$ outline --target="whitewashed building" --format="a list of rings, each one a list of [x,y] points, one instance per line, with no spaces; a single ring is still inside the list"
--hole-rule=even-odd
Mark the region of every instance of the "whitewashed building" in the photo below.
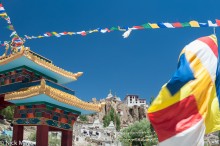
[[[127,95],[124,100],[124,103],[127,104],[128,107],[132,107],[136,105],[137,106],[142,106],[142,105],[146,106],[146,99],[142,99],[138,97],[140,96],[136,95]]]
[[[116,97],[118,96],[112,94],[111,91],[110,89],[110,91],[106,98],[105,99],[105,100],[109,100],[113,101],[111,100],[116,101],[121,101],[120,97]]]

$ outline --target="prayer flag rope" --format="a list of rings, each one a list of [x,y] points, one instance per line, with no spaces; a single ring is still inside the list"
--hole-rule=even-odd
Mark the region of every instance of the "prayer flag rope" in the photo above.
[[[63,31],[65,32],[59,32],[59,33],[54,31],[52,32],[47,32],[41,35],[35,36],[31,35],[24,35],[24,37],[19,37],[11,22],[10,18],[7,14],[1,2],[0,3],[0,17],[1,17],[7,21],[7,28],[12,32],[10,36],[11,38],[12,36],[12,41],[10,41],[10,45],[13,47],[20,47],[24,43],[26,39],[28,40],[33,39],[37,39],[49,37],[59,37],[67,35],[71,36],[76,35],[86,36],[86,35],[94,33],[109,33],[115,31],[120,31],[124,32],[122,36],[125,38],[129,37],[130,33],[134,30],[154,29],[165,28],[172,28],[170,29],[177,28],[183,28],[190,27],[194,28],[207,27],[219,27],[220,25],[220,20],[216,19],[214,23],[213,22],[209,20],[206,22],[199,22],[194,20],[187,22],[175,22],[171,23],[167,22],[149,23],[146,23],[141,25],[137,25],[130,27],[122,27],[120,26],[108,28],[98,28],[90,30],[84,31],[86,30],[74,32],[69,32]],[[0,46],[5,46],[5,43],[1,43],[1,40],[0,42]]]
[[[206,22],[199,22],[194,20],[187,22],[182,22],[184,23],[178,22],[171,23],[165,22],[166,23],[161,22],[157,23],[147,23],[130,27],[123,27],[117,26],[119,27],[103,28],[98,28],[91,30],[84,31],[86,30],[75,32],[59,32],[61,33],[55,32],[47,32],[41,35],[35,36],[33,36],[25,35],[26,40],[27,39],[36,39],[48,37],[59,37],[67,35],[73,36],[74,35],[78,35],[85,36],[89,34],[96,33],[107,33],[115,31],[122,31],[124,32],[122,36],[125,38],[127,38],[130,34],[132,30],[152,29],[167,28],[172,28],[170,29],[177,28],[184,28],[189,27],[193,28],[208,27],[219,27],[220,25],[220,20],[216,19],[214,24],[213,22],[209,20]]]
[[[12,41],[4,41],[4,42],[3,44],[1,40],[0,42],[0,46],[4,46],[8,43],[10,43],[10,46],[15,47],[20,47],[22,44],[23,46],[23,44],[25,40],[18,36],[17,32],[15,31],[14,27],[11,22],[10,18],[7,14],[4,7],[3,6],[3,5],[0,1],[0,17],[6,20],[7,24],[8,24],[7,28],[12,31],[11,35],[9,36],[12,37]]]

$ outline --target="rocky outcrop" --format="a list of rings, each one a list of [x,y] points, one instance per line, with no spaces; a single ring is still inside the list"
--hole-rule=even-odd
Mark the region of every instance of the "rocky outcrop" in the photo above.
[[[97,103],[104,102],[106,103],[104,107],[103,107],[101,112],[91,115],[88,116],[89,123],[91,123],[95,120],[93,119],[99,119],[100,122],[103,122],[103,118],[110,110],[112,107],[116,112],[116,113],[120,115],[121,126],[123,127],[127,127],[130,124],[136,121],[138,121],[144,118],[146,118],[146,112],[145,114],[146,108],[146,106],[134,106],[131,108],[130,108],[124,103],[120,101],[112,100],[106,100],[98,101],[95,99],[93,99],[93,102]]]

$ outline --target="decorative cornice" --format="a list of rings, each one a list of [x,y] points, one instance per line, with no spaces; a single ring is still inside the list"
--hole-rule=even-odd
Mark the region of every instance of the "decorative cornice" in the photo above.
[[[95,104],[86,102],[81,100],[75,96],[62,91],[54,88],[47,85],[46,84],[45,80],[42,79],[40,85],[27,88],[17,91],[6,94],[5,95],[5,100],[8,101],[15,100],[19,100],[29,98],[33,96],[38,96],[36,95],[44,94],[60,102],[86,110],[98,112],[100,112],[104,104]]]
[[[27,48],[22,47],[20,51],[16,53],[8,55],[9,56],[1,57],[0,60],[0,65],[4,65],[14,60],[23,56],[24,56],[37,64],[52,71],[68,78],[70,78],[74,80],[78,80],[76,79],[81,76],[83,73],[84,72],[79,72],[75,73],[69,72],[63,69],[58,67],[51,63],[44,60],[30,52],[30,50],[31,49]]]

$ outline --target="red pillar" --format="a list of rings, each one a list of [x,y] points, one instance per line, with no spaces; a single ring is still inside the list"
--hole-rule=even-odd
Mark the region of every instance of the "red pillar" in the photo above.
[[[36,146],[48,146],[48,135],[49,127],[46,125],[38,125],[37,127],[36,142]]]
[[[71,131],[66,130],[62,130],[61,146],[72,146],[72,138],[73,132]]]
[[[14,123],[13,128],[13,135],[12,142],[15,144],[21,144],[23,140],[24,126],[22,125],[15,125]]]

